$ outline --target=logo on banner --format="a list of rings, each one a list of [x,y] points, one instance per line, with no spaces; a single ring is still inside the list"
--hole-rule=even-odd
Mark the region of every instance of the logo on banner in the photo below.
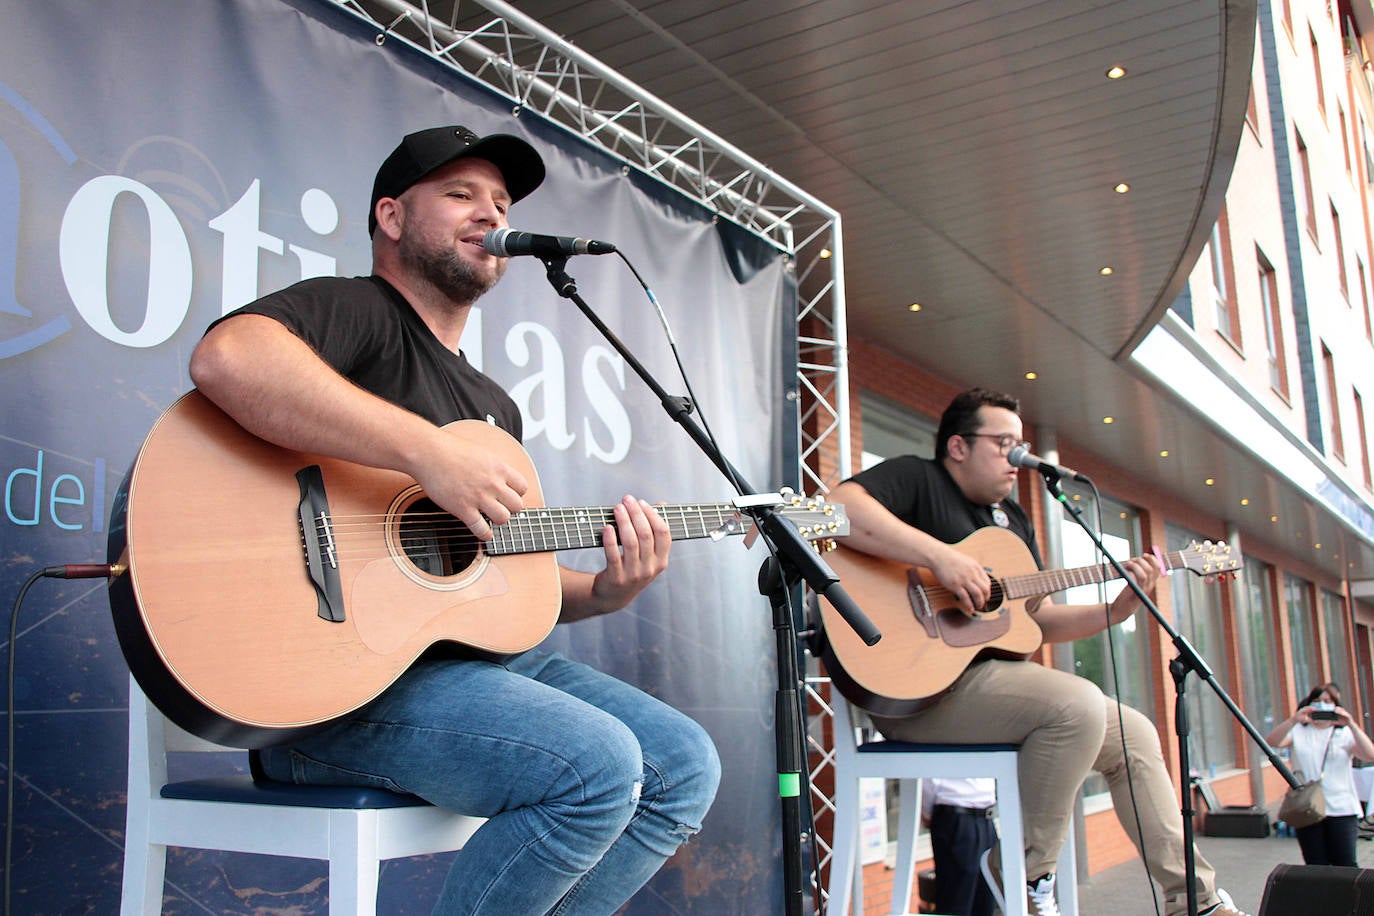
[[[17,159],[0,138],[0,313],[30,319],[34,315],[17,300],[17,269],[21,192],[22,187]],[[50,123],[25,100],[6,85],[0,82],[0,98],[6,102],[45,140],[53,147],[54,153],[69,165],[76,160],[76,154]],[[65,316],[59,316],[34,328],[30,328],[9,339],[0,339],[0,360],[44,345],[69,330],[71,325]]]
[[[72,192],[61,215],[56,254],[63,285],[77,317],[102,338],[121,347],[146,350],[167,343],[187,322],[196,289],[192,239],[166,196],[134,177],[106,174],[89,178]],[[509,386],[525,418],[526,439],[543,438],[556,450],[567,451],[579,442],[584,455],[611,465],[627,458],[633,441],[630,416],[622,400],[625,389],[624,361],[608,347],[590,345],[575,363],[555,329],[524,320],[505,332],[503,355],[511,368],[525,372]],[[337,274],[335,256],[264,231],[262,215],[282,210],[263,201],[263,180],[255,177],[235,202],[203,224],[219,237],[219,315],[257,298],[262,253],[286,257],[298,279]],[[21,256],[22,192],[38,182],[23,182],[17,157],[0,136],[0,360],[31,352],[61,337],[75,326],[67,315],[36,319],[37,308],[20,302],[18,264],[30,255]],[[0,99],[16,111],[66,166],[76,165],[81,158],[43,115],[17,93],[0,82]],[[305,228],[319,238],[331,236],[341,223],[338,205],[326,191],[311,187],[300,196],[297,208]],[[463,349],[475,367],[484,368],[480,310],[475,308]],[[118,280],[131,274],[139,280],[137,298],[144,297],[142,277],[146,275],[146,300],[130,303],[117,293]],[[205,159],[198,150],[173,138],[158,137],[150,143],[171,144],[183,159]],[[579,385],[588,416],[576,417],[568,399],[573,385]],[[181,193],[195,193],[174,176],[168,182]],[[119,231],[125,222],[139,227],[135,234]]]

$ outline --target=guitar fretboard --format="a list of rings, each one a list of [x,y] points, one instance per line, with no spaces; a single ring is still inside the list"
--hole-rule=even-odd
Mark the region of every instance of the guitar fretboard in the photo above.
[[[614,525],[613,506],[528,509],[515,513],[508,523],[494,529],[494,538],[483,547],[489,555],[502,555],[597,547],[601,545],[601,532],[606,525]],[[673,540],[715,537],[743,532],[747,527],[732,504],[692,504],[655,507],[668,525]]]
[[[1043,571],[1000,579],[1006,598],[1015,599],[1049,594],[1077,586],[1095,584],[1121,578],[1112,564],[1103,564],[1066,569]],[[1201,552],[1194,550],[1182,550],[1162,555],[1166,573],[1181,568],[1193,568],[1202,556]],[[1216,571],[1222,571],[1223,564],[1218,562]]]

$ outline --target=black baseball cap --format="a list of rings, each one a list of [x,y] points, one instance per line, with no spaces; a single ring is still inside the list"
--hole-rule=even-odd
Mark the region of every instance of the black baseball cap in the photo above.
[[[369,236],[376,232],[376,205],[381,198],[395,198],[435,170],[456,160],[471,156],[489,161],[500,170],[513,203],[519,201],[537,188],[546,176],[542,158],[529,143],[513,135],[495,134],[482,137],[463,126],[446,126],[427,129],[408,134],[380,166],[374,181],[368,222]]]

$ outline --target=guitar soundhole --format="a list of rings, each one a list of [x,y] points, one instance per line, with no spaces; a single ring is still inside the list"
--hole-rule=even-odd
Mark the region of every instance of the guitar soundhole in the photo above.
[[[1004,612],[1003,604],[1005,595],[1000,581],[993,579],[988,601],[983,607],[976,610],[972,616],[976,619],[983,619],[996,618]]]
[[[461,573],[473,563],[478,553],[478,542],[463,523],[441,509],[428,498],[421,498],[408,505],[403,512],[400,523],[401,546],[408,559],[423,572],[436,577],[452,576]]]

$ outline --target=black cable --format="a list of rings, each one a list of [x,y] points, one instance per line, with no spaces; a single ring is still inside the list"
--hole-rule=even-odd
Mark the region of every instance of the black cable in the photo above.
[[[70,564],[62,566],[47,567],[34,572],[26,581],[17,594],[9,625],[9,642],[7,648],[6,694],[7,698],[6,805],[4,851],[4,871],[3,916],[10,916],[11,905],[13,827],[14,821],[15,735],[15,705],[14,694],[16,649],[19,614],[23,601],[31,587],[41,578],[92,578],[107,577],[112,573],[109,565],[81,564]]]
[[[694,391],[666,316],[653,292],[623,251],[616,252],[639,284],[654,307],[664,330],[666,339],[691,403],[694,404],[704,432],[716,453],[723,455],[703,408]],[[803,814],[805,832],[814,837],[814,812],[811,804],[809,755],[804,739],[799,764],[799,791],[807,802],[799,806]],[[795,626],[798,616],[794,602],[793,589],[786,587],[786,576],[780,572],[783,582],[784,599],[788,618]],[[729,461],[722,461],[721,466],[730,484],[739,495],[745,495],[745,488]],[[765,535],[760,538],[780,571],[785,570],[786,566],[769,537]],[[817,860],[813,853],[808,877],[813,887],[819,890],[820,880]],[[800,722],[806,721],[805,691],[801,688],[798,699]],[[794,628],[794,640],[797,635]]]
[[[1160,915],[1160,906],[1158,896],[1149,872],[1149,860],[1143,835],[1131,768],[1129,752],[1126,743],[1119,671],[1116,661],[1110,603],[1104,601],[1104,612],[1106,619],[1105,635],[1107,643],[1109,667],[1111,674],[1126,781],[1137,835],[1140,839],[1138,846],[1147,879],[1156,916]],[[1089,479],[1086,484],[1092,489],[1098,532],[1104,531],[1101,496],[1095,484]]]
[[[677,345],[666,318],[655,295],[626,255],[617,249],[617,253],[645,292],[649,300],[653,304],[665,331],[665,336],[691,403],[695,405],[704,432],[717,454],[723,454],[707,419],[701,404],[696,396],[687,373],[683,365]],[[730,462],[723,462],[723,469],[731,485],[739,495],[745,495],[743,486],[736,476]]]

